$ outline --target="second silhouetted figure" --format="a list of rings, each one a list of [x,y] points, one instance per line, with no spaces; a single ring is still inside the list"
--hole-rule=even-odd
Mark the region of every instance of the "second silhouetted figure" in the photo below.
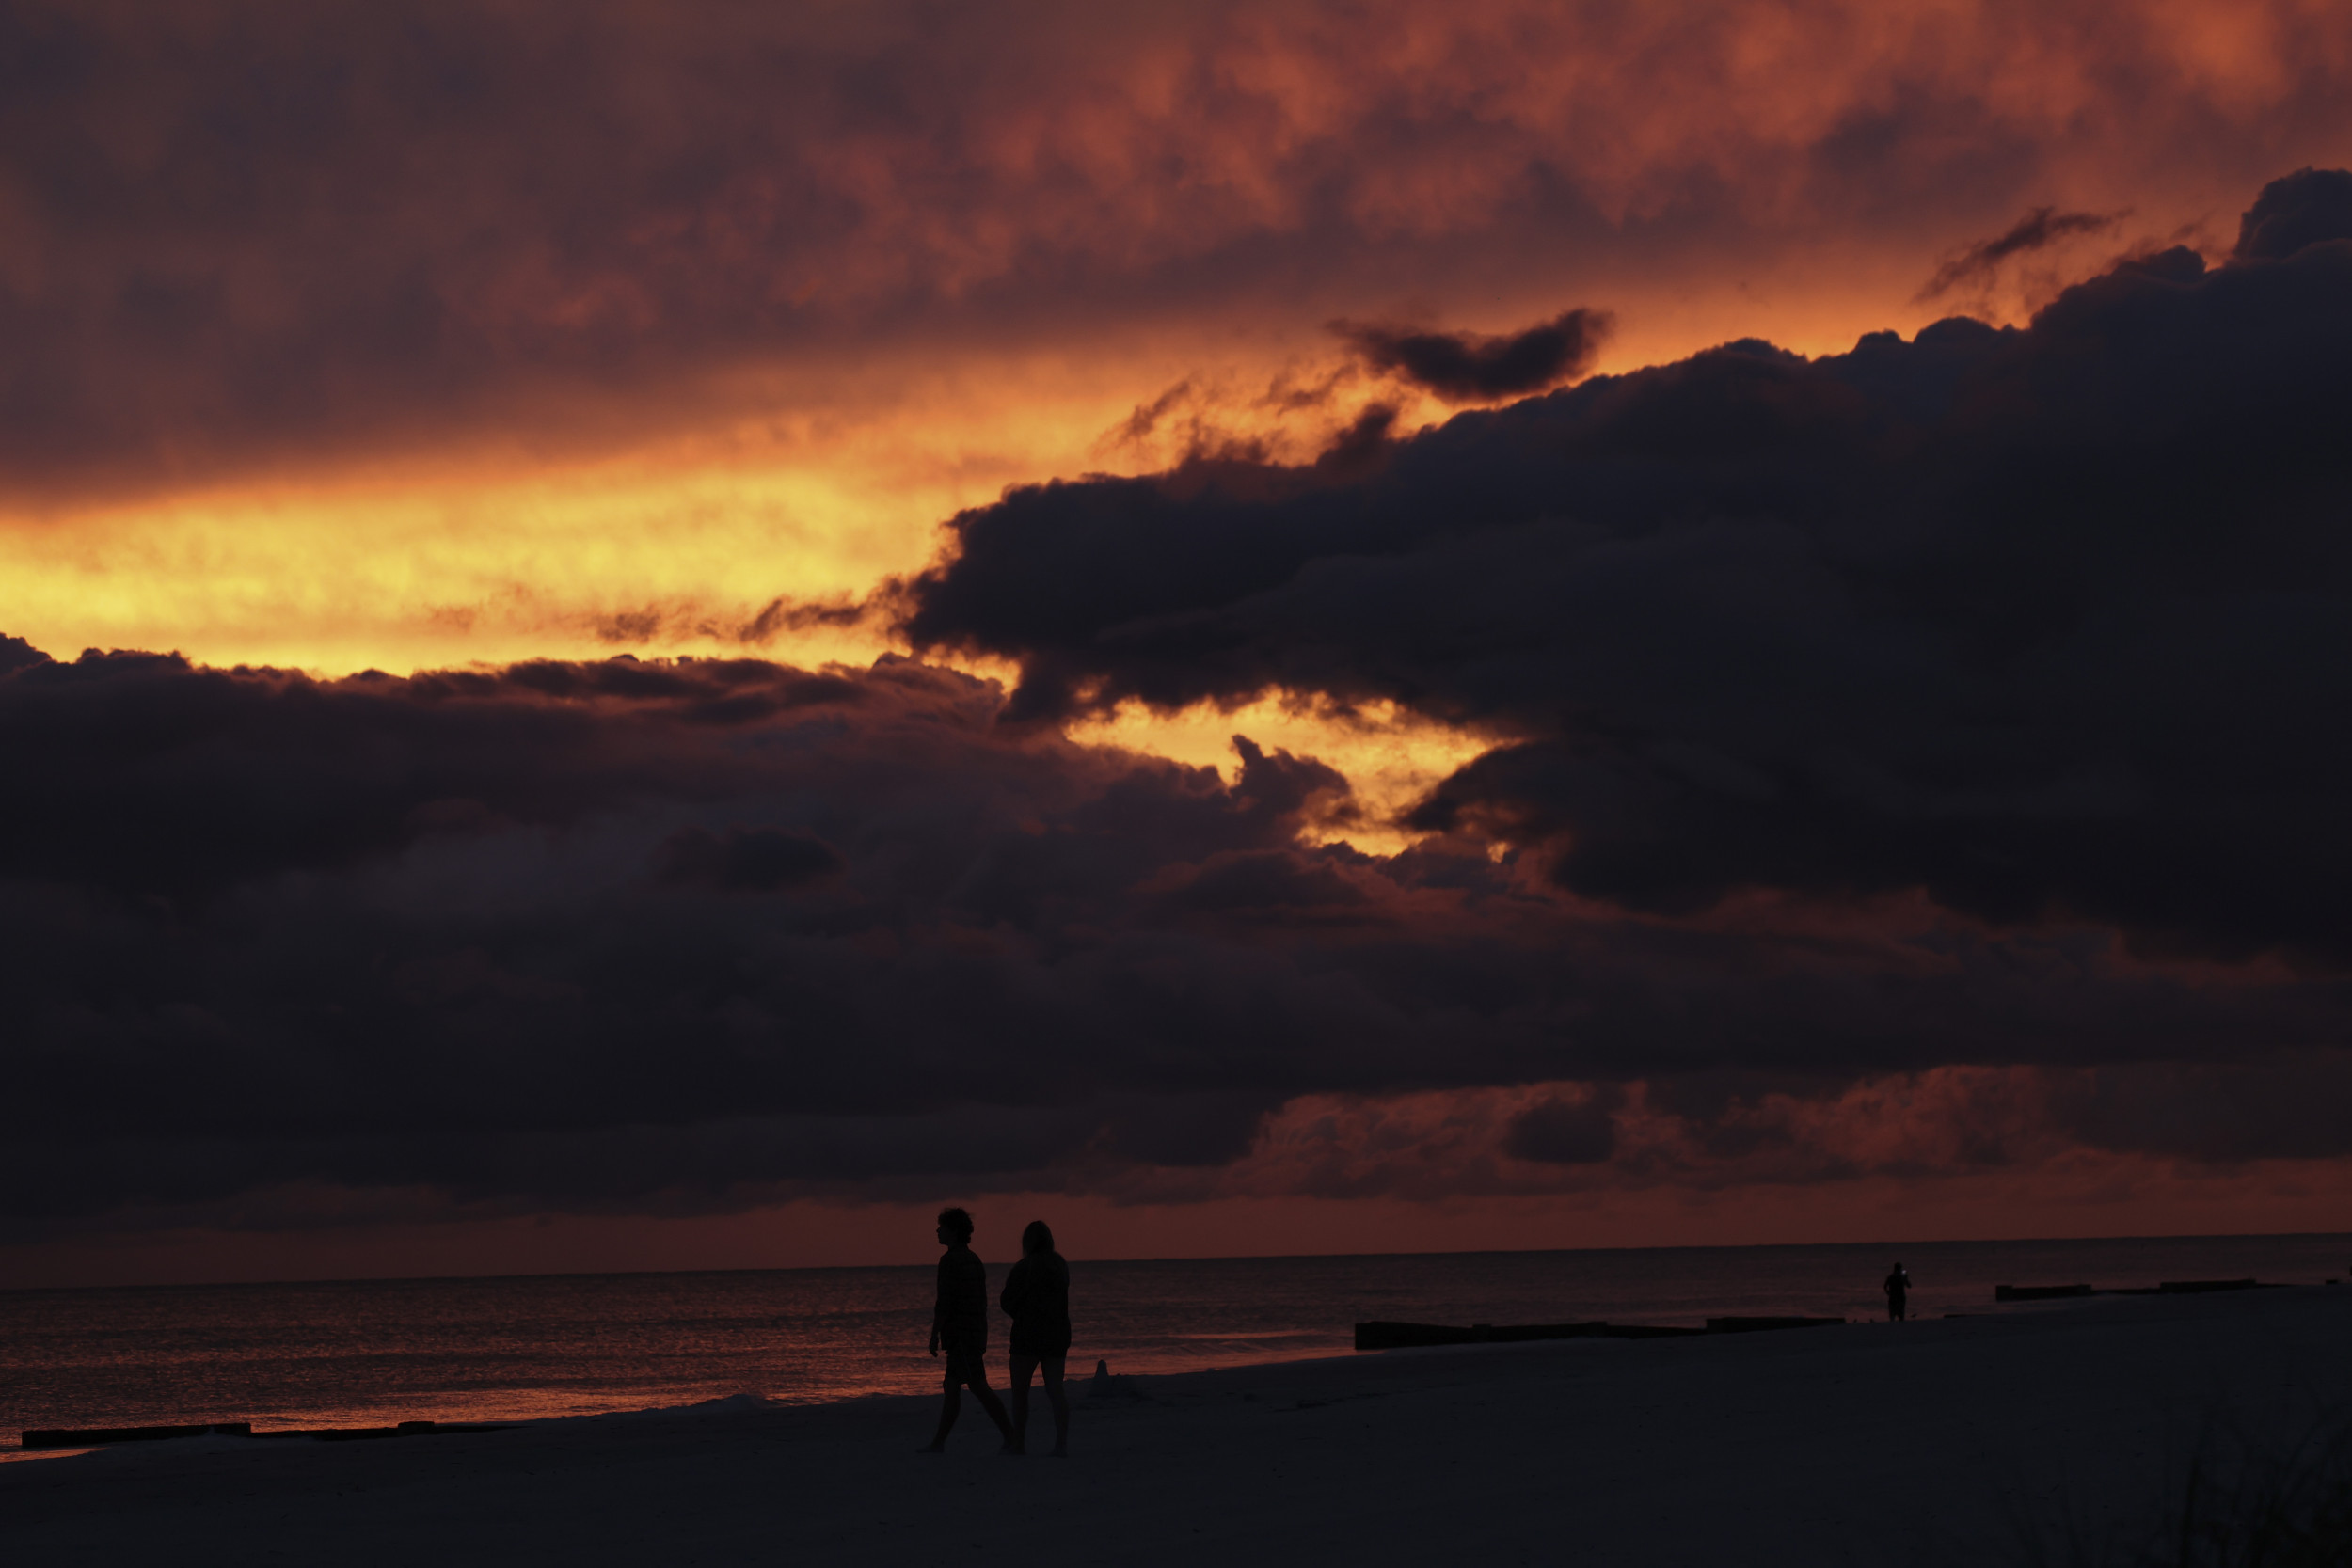
[[[1024,1257],[1009,1271],[999,1302],[1012,1321],[1010,1338],[1010,1380],[1014,1450],[1025,1451],[1030,1380],[1034,1370],[1042,1370],[1045,1392],[1055,1417],[1056,1437],[1052,1457],[1067,1457],[1068,1405],[1063,1384],[1065,1361],[1073,1335],[1069,1304],[1069,1268],[1056,1250],[1051,1230],[1042,1220],[1030,1222],[1023,1235]]]

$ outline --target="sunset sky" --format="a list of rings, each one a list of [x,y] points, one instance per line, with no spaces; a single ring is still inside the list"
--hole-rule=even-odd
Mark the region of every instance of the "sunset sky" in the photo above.
[[[992,1258],[1037,1213],[1090,1257],[2352,1228],[2352,13],[2335,2],[1058,5],[76,4],[0,9],[0,1285],[923,1260],[937,1204],[971,1204]]]

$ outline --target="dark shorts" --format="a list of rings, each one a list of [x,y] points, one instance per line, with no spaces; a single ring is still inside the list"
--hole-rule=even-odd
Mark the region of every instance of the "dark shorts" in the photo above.
[[[942,1335],[942,1352],[945,1362],[945,1385],[951,1388],[971,1383],[985,1383],[985,1338],[977,1336]]]
[[[1044,1361],[1061,1360],[1066,1357],[1073,1337],[1068,1319],[1055,1315],[1017,1316],[1011,1323],[1009,1338],[1011,1354],[1016,1358]]]

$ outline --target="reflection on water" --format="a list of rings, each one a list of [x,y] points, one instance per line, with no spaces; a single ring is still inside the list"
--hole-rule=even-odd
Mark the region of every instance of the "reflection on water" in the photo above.
[[[403,1419],[512,1419],[677,1405],[745,1392],[793,1402],[935,1388],[939,1365],[926,1357],[931,1269],[926,1264],[880,1268],[0,1292],[0,1430],[248,1419],[258,1428],[386,1424]],[[1498,1323],[1581,1320],[1686,1323],[1728,1314],[1883,1315],[1877,1283],[1897,1256],[1914,1275],[1913,1316],[1990,1311],[1995,1283],[2152,1284],[2164,1279],[2241,1277],[2306,1282],[2345,1274],[2352,1236],[2324,1236],[1633,1250],[1073,1263],[1073,1365],[1148,1373],[1347,1352],[1358,1319]],[[1002,1368],[1002,1324],[991,1343]],[[992,1259],[993,1286],[1009,1259]]]

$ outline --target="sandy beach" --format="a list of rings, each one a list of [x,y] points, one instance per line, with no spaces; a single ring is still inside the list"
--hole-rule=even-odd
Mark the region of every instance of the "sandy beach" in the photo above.
[[[179,1440],[0,1465],[0,1548],[24,1563],[313,1561],[669,1563],[990,1560],[1126,1563],[1293,1560],[1788,1564],[2026,1562],[2042,1547],[2133,1540],[2162,1510],[2169,1475],[2216,1433],[2283,1449],[2352,1402],[2352,1290],[2304,1288],[2179,1299],[2103,1299],[2005,1315],[1688,1339],[1387,1353],[1126,1382],[1114,1398],[1077,1398],[1071,1461],[1009,1460],[971,1408],[945,1457],[919,1457],[933,1402],[901,1397],[786,1408],[745,1398],[696,1409],[542,1422],[502,1432],[362,1443]]]

